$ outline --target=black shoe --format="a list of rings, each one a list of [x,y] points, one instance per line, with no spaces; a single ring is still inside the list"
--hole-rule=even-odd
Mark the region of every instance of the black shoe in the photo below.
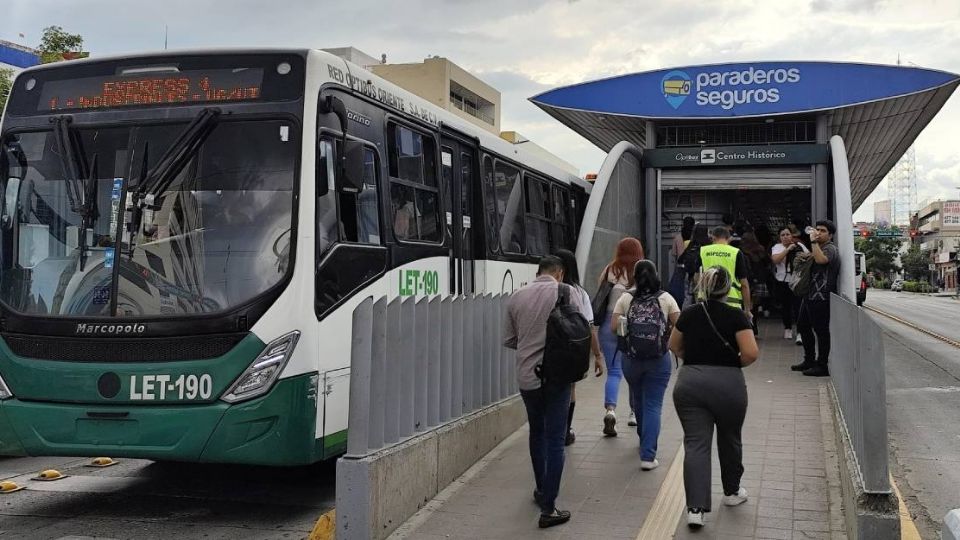
[[[796,371],[803,372],[809,369],[816,367],[816,364],[805,360],[805,361],[791,366],[791,371]]]
[[[555,510],[550,514],[541,514],[538,522],[539,528],[547,528],[563,524],[569,521],[571,517],[571,513],[569,511]]]
[[[575,443],[576,437],[575,433],[571,430],[568,430],[565,440],[565,446],[569,446]]]
[[[807,376],[816,377],[824,377],[829,376],[829,371],[827,367],[822,365],[817,365],[803,371],[803,375]]]

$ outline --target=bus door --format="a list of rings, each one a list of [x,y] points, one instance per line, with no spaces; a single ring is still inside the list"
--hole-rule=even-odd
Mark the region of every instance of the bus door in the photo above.
[[[445,221],[450,241],[450,294],[470,294],[475,291],[474,270],[474,222],[473,218],[474,184],[478,178],[476,172],[477,151],[476,146],[451,137],[443,137],[441,144],[441,177],[446,216]]]

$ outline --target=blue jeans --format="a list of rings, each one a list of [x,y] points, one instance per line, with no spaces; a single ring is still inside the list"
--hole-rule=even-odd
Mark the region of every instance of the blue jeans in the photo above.
[[[541,511],[546,514],[553,512],[561,481],[564,462],[564,444],[567,432],[567,417],[570,398],[571,385],[567,384],[560,385],[548,383],[536,390],[520,390],[527,413],[530,428],[529,441],[529,448],[537,489],[541,494]]]
[[[635,359],[626,355],[623,362],[623,371],[631,390],[632,406],[636,414],[638,435],[640,440],[640,455],[642,461],[651,461],[657,456],[657,445],[661,427],[661,415],[664,396],[671,374],[671,356],[668,352],[658,359]]]
[[[617,351],[618,341],[612,330],[611,323],[612,315],[606,313],[598,330],[598,340],[605,360],[606,368],[605,395],[604,400],[605,408],[616,408],[621,380],[623,378],[622,361],[623,353]]]

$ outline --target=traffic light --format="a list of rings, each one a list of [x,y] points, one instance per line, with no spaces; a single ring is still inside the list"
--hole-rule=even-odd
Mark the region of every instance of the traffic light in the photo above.
[[[867,238],[870,234],[868,229],[864,228],[865,229],[861,229],[860,233],[861,237]]]

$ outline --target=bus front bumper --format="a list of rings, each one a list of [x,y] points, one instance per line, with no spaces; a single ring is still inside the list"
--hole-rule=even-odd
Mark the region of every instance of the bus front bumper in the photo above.
[[[313,463],[323,458],[323,443],[316,438],[317,376],[313,373],[279,380],[268,394],[252,400],[232,405],[222,402],[199,405],[144,406],[140,405],[91,405],[21,401],[15,398],[0,402],[0,455],[105,456],[177,461],[231,463],[290,466]]]

